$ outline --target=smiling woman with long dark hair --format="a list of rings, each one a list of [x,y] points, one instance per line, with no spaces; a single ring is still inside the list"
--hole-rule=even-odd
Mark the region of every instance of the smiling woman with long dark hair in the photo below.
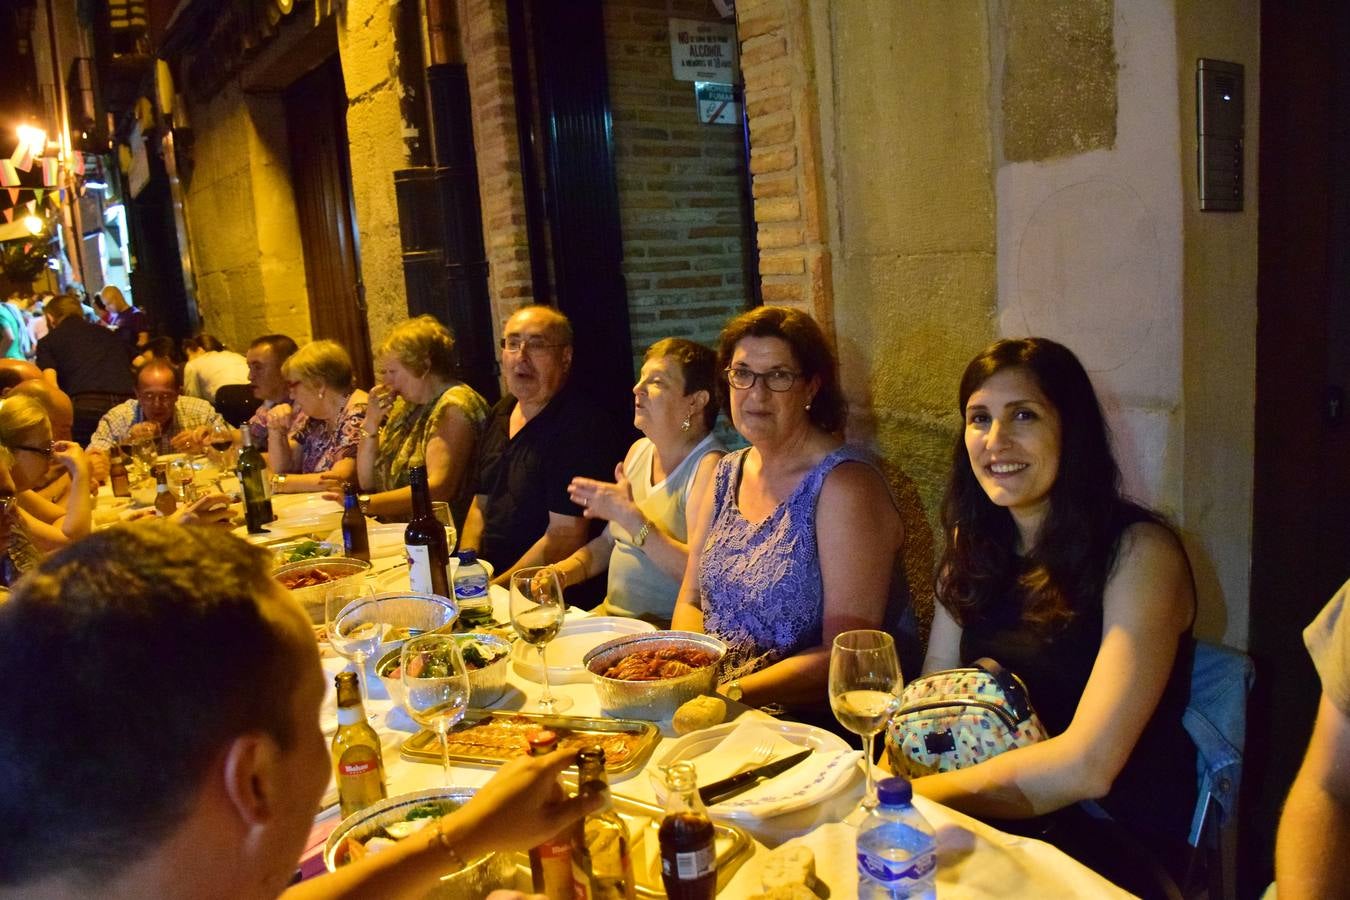
[[[970,814],[1001,819],[1034,819],[1029,830],[1115,878],[1127,879],[1131,856],[1121,846],[1137,839],[1158,860],[1172,863],[1183,844],[1197,788],[1194,749],[1180,722],[1188,694],[1195,595],[1186,555],[1176,535],[1155,514],[1124,497],[1106,423],[1086,371],[1069,349],[1045,338],[997,341],[971,360],[961,380],[958,398],[965,425],[956,441],[942,519],[946,540],[938,575],[938,601],[924,672],[952,668],[988,656],[1022,678],[1050,739],[999,755],[971,767],[916,779],[915,790]],[[1116,820],[1104,825],[1081,813],[1077,803],[1094,800]]]

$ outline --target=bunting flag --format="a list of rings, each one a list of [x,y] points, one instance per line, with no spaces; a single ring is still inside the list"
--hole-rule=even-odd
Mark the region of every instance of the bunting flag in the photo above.
[[[11,206],[17,205],[20,192],[19,188],[12,187],[7,189],[10,199]]]
[[[3,210],[3,215],[5,219],[6,223],[12,223],[13,219],[13,207],[8,207]]]
[[[5,188],[16,187],[19,185],[19,177],[16,168],[10,159],[0,160],[0,186]]]
[[[43,157],[41,161],[42,165],[42,178],[44,187],[56,187],[59,170],[59,161],[54,157]]]

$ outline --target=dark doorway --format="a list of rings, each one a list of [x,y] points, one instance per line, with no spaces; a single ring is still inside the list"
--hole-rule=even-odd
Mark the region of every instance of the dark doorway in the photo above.
[[[364,295],[359,266],[359,250],[353,210],[345,114],[347,99],[338,55],[333,55],[312,71],[298,79],[284,92],[292,175],[308,290],[313,337],[335,340],[351,353],[359,385],[370,385],[373,381]]]
[[[1347,251],[1350,246],[1350,106],[1344,99],[1350,86],[1350,63],[1342,50],[1350,36],[1350,8],[1334,0],[1317,0],[1292,10],[1287,4],[1263,2],[1261,22],[1258,317],[1255,475],[1250,650],[1258,669],[1250,713],[1242,817],[1245,824],[1242,883],[1253,896],[1269,881],[1275,827],[1282,804],[1307,744],[1320,690],[1300,633],[1350,573],[1350,465],[1350,416],[1343,397],[1350,388],[1350,288]]]

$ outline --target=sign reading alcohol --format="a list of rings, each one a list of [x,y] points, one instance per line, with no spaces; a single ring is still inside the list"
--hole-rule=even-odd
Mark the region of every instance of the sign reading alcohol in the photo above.
[[[735,24],[673,18],[669,20],[673,78],[680,81],[698,81],[733,83],[739,81],[738,50]]]

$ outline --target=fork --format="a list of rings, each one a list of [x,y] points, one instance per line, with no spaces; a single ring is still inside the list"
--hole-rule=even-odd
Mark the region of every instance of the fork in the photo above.
[[[770,738],[764,738],[751,750],[747,762],[736,770],[732,775],[733,776],[768,763],[774,754],[774,740]]]

